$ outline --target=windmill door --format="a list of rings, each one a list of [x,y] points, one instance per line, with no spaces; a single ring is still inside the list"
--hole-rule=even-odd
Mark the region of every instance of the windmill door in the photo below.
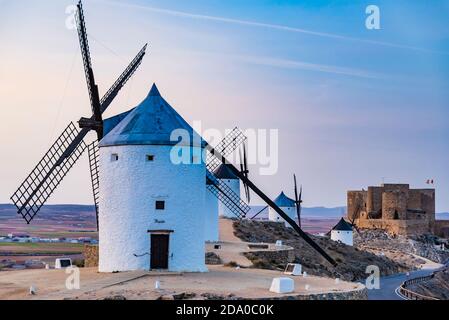
[[[168,269],[169,244],[169,234],[151,234],[151,254],[150,269]]]

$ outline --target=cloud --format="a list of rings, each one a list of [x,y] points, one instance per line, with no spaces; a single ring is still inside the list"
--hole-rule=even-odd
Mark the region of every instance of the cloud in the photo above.
[[[283,59],[254,56],[241,56],[235,55],[231,57],[233,57],[237,60],[243,61],[243,62],[255,64],[280,68],[294,69],[298,69],[319,72],[344,75],[349,76],[365,78],[376,79],[383,78],[383,75],[363,70],[350,68],[319,64],[304,62],[302,61]]]
[[[347,41],[361,42],[368,44],[389,47],[408,50],[439,54],[448,55],[449,52],[441,51],[437,51],[419,47],[398,44],[387,42],[352,37],[331,33],[321,32],[283,25],[237,19],[217,16],[198,14],[181,11],[159,8],[145,5],[124,3],[112,0],[97,0],[110,5],[118,6],[143,10],[170,15],[194,19],[206,20],[224,23],[241,25],[253,27],[265,28],[282,31],[299,33],[328,38]]]

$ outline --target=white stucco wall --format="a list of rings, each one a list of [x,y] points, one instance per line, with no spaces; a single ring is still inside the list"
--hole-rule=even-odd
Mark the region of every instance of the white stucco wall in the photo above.
[[[286,223],[285,221],[273,208],[269,207],[269,213],[268,215],[269,221],[282,222],[284,222],[285,226],[290,227],[291,227],[290,224]],[[296,212],[296,208],[294,207],[280,207],[281,210],[285,213],[292,219],[296,221],[297,219]]]
[[[186,164],[175,165],[170,160],[170,146],[130,145],[126,146],[100,147],[99,259],[99,272],[135,270],[139,269],[148,270],[150,266],[150,235],[147,231],[152,229],[163,230],[173,230],[169,237],[169,259],[168,263],[170,271],[207,271],[205,264],[204,224],[205,178],[205,164],[190,165]],[[165,200],[165,210],[155,210],[155,200]],[[147,161],[146,154],[155,155],[154,161]],[[118,161],[110,161],[113,153],[118,154]],[[134,254],[143,256],[137,257]]]
[[[240,198],[240,180],[238,179],[220,179],[220,181],[224,183],[231,188],[231,189],[235,194],[239,196],[239,200]],[[221,216],[231,218],[237,218],[237,216],[228,208],[220,201],[218,203],[218,208],[219,216]]]
[[[206,189],[205,194],[205,232],[204,230],[205,241],[218,241],[219,233],[219,228],[218,205],[218,199],[213,193]]]
[[[332,230],[331,233],[331,240],[335,241],[339,241],[346,244],[346,245],[353,246],[353,231],[348,231]]]

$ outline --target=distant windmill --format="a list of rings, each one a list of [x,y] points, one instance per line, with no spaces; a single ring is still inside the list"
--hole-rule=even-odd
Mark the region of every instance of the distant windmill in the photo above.
[[[99,97],[98,87],[95,81],[91,61],[85,23],[83,10],[81,1],[78,2],[76,16],[77,28],[92,113],[90,118],[83,117],[78,121],[80,130],[71,121],[37,165],[14,193],[11,198],[18,211],[26,221],[29,224],[75,163],[87,148],[89,155],[89,160],[96,213],[97,226],[98,230],[98,192],[99,188],[98,173],[98,145],[97,140],[87,146],[84,139],[91,129],[96,132],[98,141],[103,137],[103,122],[102,115],[124,85],[128,81],[140,64],[145,54],[147,43],[144,46],[101,99]]]
[[[298,197],[297,184],[295,173],[293,176],[294,178],[294,184],[295,200],[297,215],[298,221],[298,225],[301,229],[301,213],[302,195],[302,184],[300,187],[300,192]]]

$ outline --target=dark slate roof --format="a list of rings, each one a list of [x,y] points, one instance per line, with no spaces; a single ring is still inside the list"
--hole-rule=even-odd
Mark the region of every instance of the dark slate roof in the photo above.
[[[236,180],[240,179],[228,168],[228,165],[222,164],[215,170],[215,176],[219,179],[232,179]]]
[[[127,112],[120,114],[105,121],[105,134],[103,138],[100,142],[100,146],[127,145],[182,145],[177,142],[182,139],[176,136],[179,140],[173,141],[171,139],[172,132],[178,129],[185,130],[188,134],[191,141],[183,141],[183,146],[204,146],[205,142],[181,116],[162,98],[155,84],[153,84],[148,96],[136,107]]]
[[[339,222],[332,228],[332,230],[343,231],[351,231],[353,230],[352,225],[347,222],[342,218],[341,218]]]
[[[104,119],[103,124],[103,136],[105,136],[114,128],[131,112],[136,108],[134,108],[132,109],[127,111],[107,119]]]
[[[276,198],[275,198],[274,202],[277,206],[282,207],[295,207],[296,204],[294,200],[288,197],[283,193],[285,192],[281,192],[281,194]]]

